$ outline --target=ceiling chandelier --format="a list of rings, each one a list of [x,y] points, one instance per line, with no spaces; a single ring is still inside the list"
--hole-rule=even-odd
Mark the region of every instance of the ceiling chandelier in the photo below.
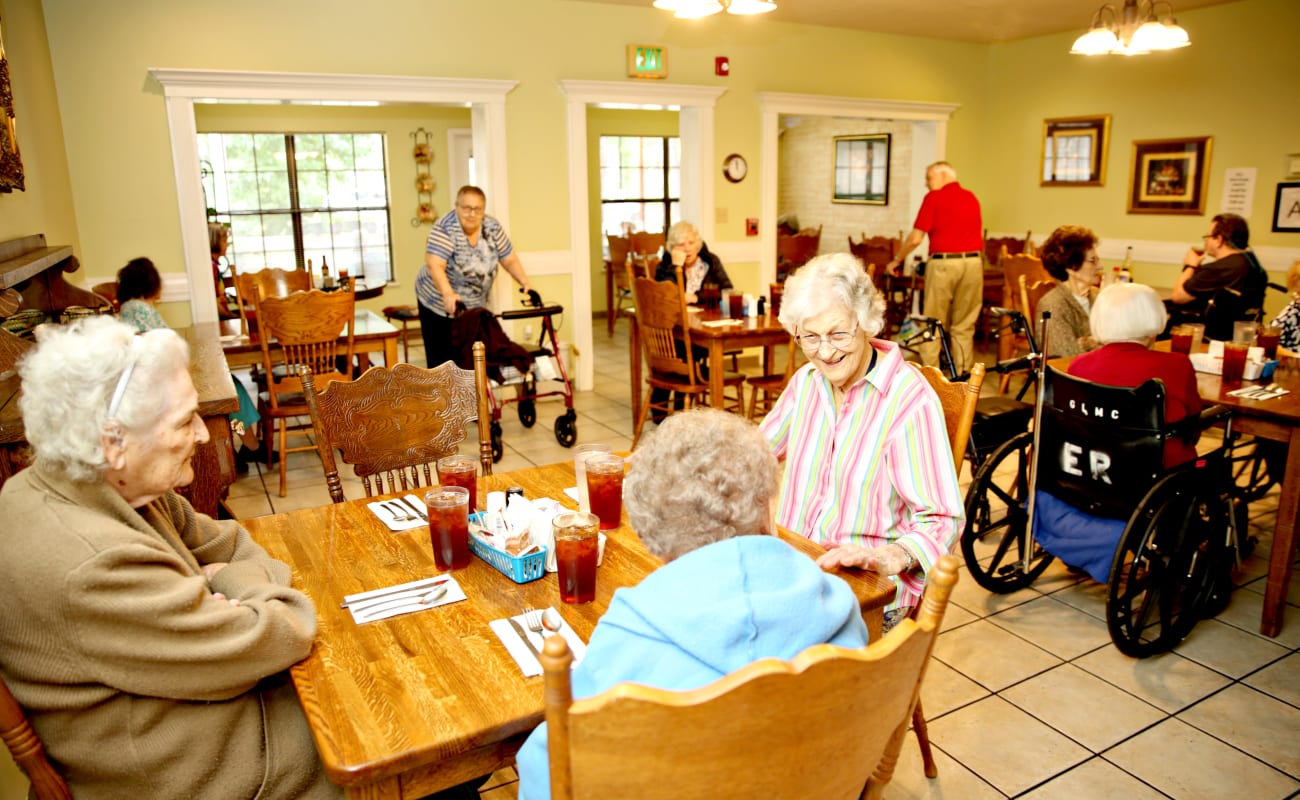
[[[690,19],[705,17],[725,11],[730,14],[741,15],[753,15],[773,11],[777,8],[775,0],[654,0],[653,7],[673,12],[677,18]]]
[[[1118,54],[1123,55],[1138,55],[1160,50],[1174,49],[1189,46],[1189,34],[1173,19],[1172,6],[1164,0],[1124,0],[1122,11],[1117,12],[1112,4],[1104,4],[1094,15],[1090,29],[1073,43],[1070,53],[1086,55]],[[1157,18],[1156,5],[1164,5],[1168,12],[1161,18]]]

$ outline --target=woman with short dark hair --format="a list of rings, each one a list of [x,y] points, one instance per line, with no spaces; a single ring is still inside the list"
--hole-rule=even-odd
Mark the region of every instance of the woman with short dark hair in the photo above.
[[[162,288],[160,275],[152,261],[144,256],[132,260],[117,272],[117,295],[120,305],[119,317],[125,322],[133,326],[141,332],[167,326],[154,305],[161,296]]]
[[[1044,267],[1059,284],[1039,300],[1037,313],[1050,312],[1051,316],[1047,324],[1047,345],[1050,357],[1071,357],[1097,348],[1098,344],[1089,324],[1089,313],[1096,296],[1100,264],[1096,251],[1098,239],[1087,227],[1067,225],[1056,229],[1043,245],[1042,258]]]

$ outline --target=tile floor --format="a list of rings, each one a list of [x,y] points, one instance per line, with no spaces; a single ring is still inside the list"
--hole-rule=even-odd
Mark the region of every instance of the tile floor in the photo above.
[[[1010,595],[990,595],[966,576],[958,585],[922,692],[940,776],[932,781],[924,777],[914,739],[907,740],[887,798],[1152,798],[1249,797],[1256,800],[1294,796],[1300,789],[1300,583],[1292,584],[1287,623],[1280,637],[1268,640],[1257,632],[1278,494],[1274,493],[1251,507],[1251,529],[1261,543],[1242,570],[1230,606],[1216,619],[1203,622],[1171,653],[1138,662],[1122,655],[1110,643],[1104,619],[1104,587],[1054,564],[1033,586]],[[617,449],[631,449],[631,430],[626,325],[608,339],[600,322],[593,352],[597,389],[575,395],[579,441],[607,441]],[[317,456],[306,452],[289,457],[289,497],[278,497],[278,474],[253,471],[231,488],[229,506],[240,517],[277,513],[330,502]],[[569,459],[571,454],[554,440],[553,421],[563,411],[559,401],[540,402],[536,427],[523,429],[512,406],[503,413],[505,455],[496,469],[504,471]],[[516,776],[509,768],[493,776],[480,795],[495,800],[516,797]],[[344,482],[348,497],[363,495],[359,481]],[[423,351],[415,347],[410,359],[422,365]]]

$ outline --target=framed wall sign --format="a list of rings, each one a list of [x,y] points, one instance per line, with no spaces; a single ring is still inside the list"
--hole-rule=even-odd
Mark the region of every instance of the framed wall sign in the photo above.
[[[1277,232],[1300,232],[1300,182],[1285,182],[1277,185],[1272,231]]]
[[[1205,209],[1205,199],[1212,142],[1212,137],[1189,138],[1134,141],[1127,207],[1127,214],[1145,214],[1202,215]]]
[[[889,165],[891,134],[885,133],[833,137],[833,185],[832,202],[883,205],[888,205]]]
[[[1041,186],[1104,186],[1109,140],[1109,128],[1111,116],[1103,115],[1044,120],[1040,181]]]

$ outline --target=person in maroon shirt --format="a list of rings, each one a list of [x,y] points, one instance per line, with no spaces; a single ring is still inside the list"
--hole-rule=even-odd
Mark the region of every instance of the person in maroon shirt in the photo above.
[[[1135,387],[1152,378],[1161,379],[1165,388],[1165,423],[1169,424],[1200,413],[1202,407],[1194,369],[1187,355],[1148,349],[1165,326],[1167,315],[1163,302],[1155,290],[1143,284],[1122,283],[1109,286],[1099,293],[1090,312],[1092,334],[1103,344],[1102,348],[1075,357],[1068,367],[1069,374],[1094,382],[1114,386]],[[1196,438],[1171,438],[1165,442],[1164,463],[1168,469],[1196,457]]]
[[[929,166],[926,172],[926,184],[929,191],[923,201],[912,230],[897,255],[885,268],[897,275],[907,256],[929,235],[930,259],[926,272],[923,313],[940,321],[949,332],[957,372],[964,373],[974,359],[973,336],[982,303],[983,283],[983,227],[979,202],[974,194],[959,185],[954,167],[941,160]],[[923,363],[938,367],[939,342],[935,341],[921,345],[919,352]]]

